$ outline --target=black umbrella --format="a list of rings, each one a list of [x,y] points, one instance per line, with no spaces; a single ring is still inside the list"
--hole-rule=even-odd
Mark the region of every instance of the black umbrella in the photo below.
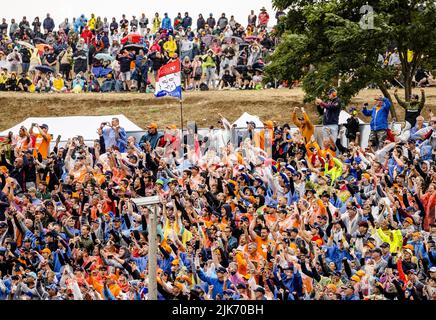
[[[137,53],[139,53],[139,50],[143,50],[146,51],[145,47],[143,45],[137,44],[130,44],[123,46],[122,50],[123,49],[125,49],[129,51],[133,50]]]
[[[46,65],[39,65],[35,67],[35,69],[44,73],[54,73],[54,70],[48,66]]]
[[[42,44],[47,44],[47,41],[43,40],[45,39],[39,38],[38,37],[33,39],[33,43],[36,45],[37,44],[44,43]]]

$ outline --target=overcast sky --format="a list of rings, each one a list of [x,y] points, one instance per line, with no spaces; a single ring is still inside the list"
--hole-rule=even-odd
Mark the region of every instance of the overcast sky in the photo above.
[[[180,11],[183,15],[187,10],[194,19],[194,25],[199,12],[205,16],[212,12],[216,17],[223,12],[229,15],[233,14],[236,20],[246,25],[249,12],[252,8],[258,14],[260,9],[264,6],[268,11],[274,24],[275,22],[274,13],[272,10],[271,0],[176,0],[92,0],[85,1],[80,0],[21,0],[15,1],[7,1],[7,5],[2,5],[0,16],[8,19],[9,24],[11,18],[16,18],[20,22],[23,15],[27,16],[27,19],[33,21],[35,16],[44,17],[49,12],[54,19],[57,27],[66,16],[70,19],[78,16],[83,13],[89,18],[90,13],[94,13],[98,16],[111,18],[114,15],[118,20],[124,12],[129,19],[134,15],[139,16],[144,12],[149,19],[158,11],[162,17],[164,12],[168,12],[172,20]]]

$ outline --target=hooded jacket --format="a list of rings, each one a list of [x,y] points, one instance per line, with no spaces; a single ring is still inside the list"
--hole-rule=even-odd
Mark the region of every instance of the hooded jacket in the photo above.
[[[384,96],[383,101],[381,108],[378,111],[375,105],[371,110],[367,110],[366,105],[362,111],[365,116],[371,116],[371,121],[370,126],[372,131],[387,130],[389,126],[388,123],[388,118],[391,105],[391,104],[390,100],[385,97]]]

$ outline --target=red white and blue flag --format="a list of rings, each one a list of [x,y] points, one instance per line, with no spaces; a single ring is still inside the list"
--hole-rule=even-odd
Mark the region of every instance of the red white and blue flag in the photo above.
[[[157,75],[156,82],[155,97],[171,96],[182,100],[181,76],[180,62],[178,58],[177,60],[170,62],[159,69]]]

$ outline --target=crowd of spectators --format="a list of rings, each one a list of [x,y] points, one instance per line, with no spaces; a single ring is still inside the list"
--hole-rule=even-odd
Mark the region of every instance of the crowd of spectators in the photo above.
[[[10,134],[2,143],[0,162],[0,299],[65,300],[148,300],[150,208],[136,206],[132,199],[156,195],[160,197],[157,220],[158,261],[158,299],[203,300],[436,300],[435,205],[436,201],[435,181],[436,117],[425,108],[425,94],[408,104],[397,98],[406,109],[416,110],[407,114],[407,125],[397,132],[388,121],[390,101],[379,96],[374,106],[354,107],[345,126],[337,125],[341,102],[335,89],[330,89],[326,101],[317,98],[316,102],[323,114],[324,133],[319,144],[314,137],[314,125],[304,109],[294,109],[282,125],[266,119],[261,127],[250,121],[246,129],[238,131],[222,116],[219,128],[200,134],[193,126],[182,136],[174,124],[160,130],[156,123],[150,123],[144,136],[137,140],[128,134],[116,118],[97,127],[99,138],[89,146],[80,135],[61,145],[59,135],[52,144],[52,134],[47,125],[35,123]],[[360,135],[358,118],[361,113],[371,117],[370,138]]]
[[[152,91],[158,69],[171,59],[179,58],[181,63],[184,90],[235,89],[263,89],[263,71],[265,58],[273,51],[278,40],[272,35],[270,17],[266,9],[262,8],[258,14],[252,10],[246,21],[237,22],[233,16],[228,17],[225,13],[216,18],[212,13],[205,18],[201,13],[195,21],[187,12],[171,19],[166,12],[162,17],[158,12],[152,17],[148,17],[144,14],[138,17],[134,16],[129,20],[123,13],[121,20],[104,18],[92,14],[88,17],[83,15],[72,20],[66,19],[57,26],[49,13],[44,19],[34,18],[33,22],[24,17],[20,21],[13,19],[8,23],[5,18],[0,25],[0,91],[51,92],[71,92]],[[276,20],[284,13],[278,12]]]

